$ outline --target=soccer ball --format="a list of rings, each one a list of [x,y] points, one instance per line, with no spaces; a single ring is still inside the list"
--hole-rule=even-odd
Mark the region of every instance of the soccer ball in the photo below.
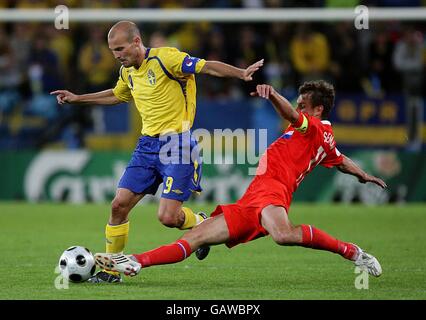
[[[94,258],[91,252],[87,248],[80,246],[72,246],[64,251],[59,260],[59,269],[62,276],[66,279],[76,283],[83,282],[90,278],[95,272],[96,266]]]

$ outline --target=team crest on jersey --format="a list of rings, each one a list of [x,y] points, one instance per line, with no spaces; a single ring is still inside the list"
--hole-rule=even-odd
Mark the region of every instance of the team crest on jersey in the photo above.
[[[131,76],[129,73],[128,78],[131,89],[132,91],[134,88],[133,81]]]
[[[156,83],[156,78],[155,73],[151,70],[153,69],[149,69],[147,73],[148,80],[151,85],[154,86]]]

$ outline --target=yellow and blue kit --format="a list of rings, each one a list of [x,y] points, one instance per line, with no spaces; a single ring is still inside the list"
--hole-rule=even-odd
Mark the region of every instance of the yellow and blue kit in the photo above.
[[[200,191],[201,163],[196,139],[191,136],[190,130],[193,124],[196,108],[196,92],[195,73],[199,73],[205,64],[206,60],[193,57],[175,48],[167,47],[160,48],[147,48],[145,57],[139,69],[133,67],[127,68],[121,67],[117,83],[113,90],[114,95],[121,100],[127,102],[133,98],[136,107],[142,117],[142,125],[141,136],[130,161],[119,183],[118,188],[125,188],[137,193],[155,194],[160,184],[164,183],[162,197],[183,201],[188,200],[192,192]]]

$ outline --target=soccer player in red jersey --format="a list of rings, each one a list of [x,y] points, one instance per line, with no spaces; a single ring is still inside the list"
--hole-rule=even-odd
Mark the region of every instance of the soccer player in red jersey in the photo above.
[[[328,168],[335,167],[342,172],[356,176],[361,183],[372,182],[385,189],[386,183],[380,179],[366,173],[350,159],[338,151],[330,122],[326,120],[334,103],[335,92],[333,86],[324,80],[305,82],[299,89],[296,109],[269,85],[258,85],[250,95],[270,100],[280,116],[291,123],[282,136],[269,146],[260,160],[255,176],[245,193],[235,204],[217,206],[211,217],[184,235],[174,243],[140,254],[127,255],[98,253],[94,256],[100,267],[123,273],[131,276],[135,275],[143,268],[155,265],[174,263],[184,260],[200,247],[225,243],[229,248],[269,234],[278,245],[300,246],[327,251],[339,254],[344,258],[352,261],[363,270],[376,277],[382,273],[381,266],[375,257],[365,252],[355,244],[338,240],[325,232],[310,225],[293,225],[289,219],[288,212],[294,192],[307,174],[319,164]]]

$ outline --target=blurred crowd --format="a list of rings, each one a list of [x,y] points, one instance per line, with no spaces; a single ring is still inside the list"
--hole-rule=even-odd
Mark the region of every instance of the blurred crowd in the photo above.
[[[402,23],[397,21],[371,22],[368,30],[357,30],[351,22],[318,23],[260,23],[254,24],[178,23],[139,24],[145,47],[174,46],[194,56],[210,60],[219,60],[244,68],[261,58],[265,58],[265,66],[256,74],[254,83],[249,84],[234,80],[209,77],[197,77],[198,96],[206,98],[239,99],[246,96],[255,83],[264,82],[273,85],[284,93],[294,93],[303,81],[322,78],[331,81],[340,93],[361,93],[378,98],[395,93],[421,99],[426,91],[424,78],[426,57],[425,22]],[[66,88],[77,93],[93,92],[113,87],[117,79],[119,66],[109,50],[106,38],[108,29],[113,24],[70,24],[69,30],[56,30],[53,24],[33,23],[2,23],[0,27],[0,136],[24,136],[18,141],[24,141],[28,145],[8,145],[8,141],[0,138],[0,148],[19,147],[41,147],[61,134],[70,136],[69,145],[77,147],[84,145],[83,138],[85,131],[93,125],[93,115],[88,107],[57,107],[55,98],[49,94],[52,90]],[[51,6],[60,3],[66,3],[71,6],[102,7],[179,7],[182,2],[188,7],[218,6],[225,7],[272,6],[292,3],[296,1],[263,0],[241,1],[224,0],[218,1],[125,1],[103,0],[93,1],[77,0],[69,1],[24,0],[20,1],[0,1],[3,7],[32,8]],[[339,1],[297,1],[300,4],[323,5]],[[33,128],[45,127],[36,138]],[[377,5],[388,2],[399,3],[390,1],[367,1]],[[403,1],[407,3],[420,4],[420,1]]]

